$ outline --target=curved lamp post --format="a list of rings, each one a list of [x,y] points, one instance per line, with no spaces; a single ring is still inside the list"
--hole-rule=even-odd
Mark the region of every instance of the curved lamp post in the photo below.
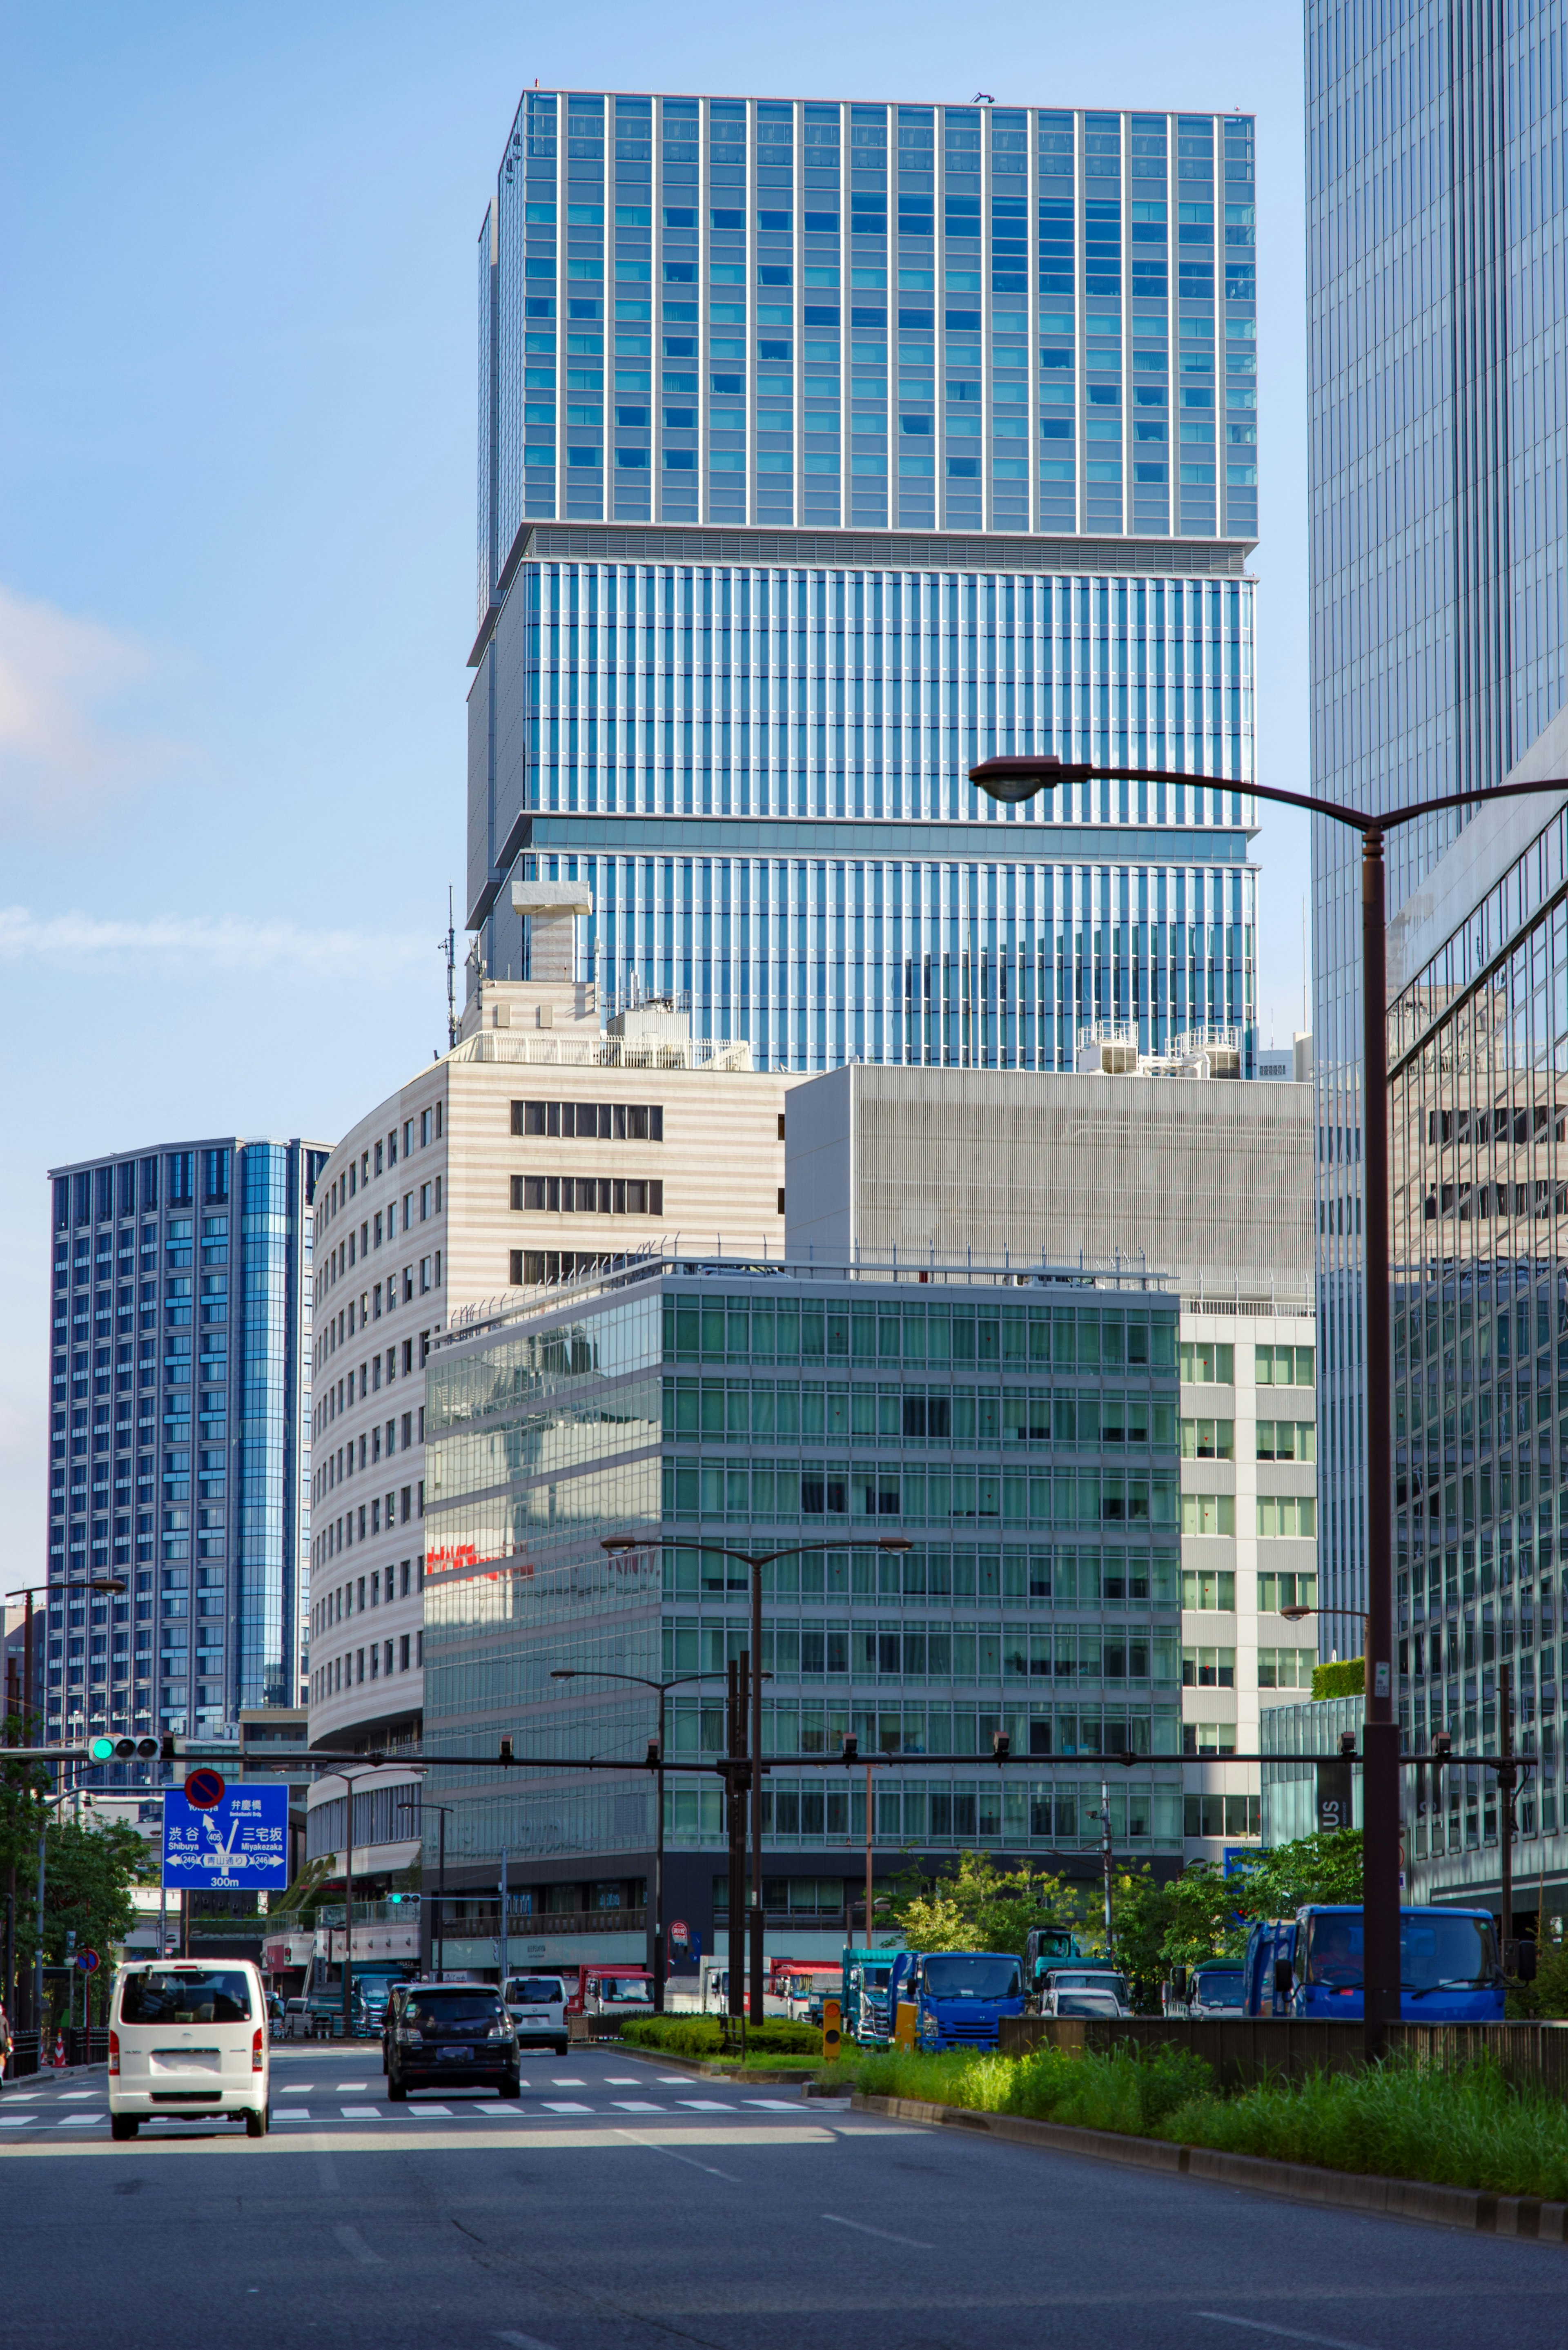
[[[1167,769],[1066,762],[1049,754],[996,756],[970,768],[970,780],[994,799],[1013,806],[1064,784],[1122,780],[1220,789],[1303,809],[1357,831],[1362,843],[1363,1266],[1366,1326],[1366,1690],[1364,1731],[1364,1855],[1365,2041],[1368,2057],[1382,2055],[1387,2026],[1400,2020],[1399,1877],[1399,1740],[1393,1679],[1388,1187],[1385,832],[1442,811],[1564,788],[1565,779],[1498,785],[1485,791],[1447,795],[1376,813],[1246,780]]]

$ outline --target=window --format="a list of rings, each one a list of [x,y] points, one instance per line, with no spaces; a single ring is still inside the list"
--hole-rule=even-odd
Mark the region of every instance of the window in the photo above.
[[[1259,1346],[1255,1349],[1255,1382],[1260,1385],[1312,1387],[1314,1382],[1314,1350],[1312,1347]]]
[[[1181,1523],[1183,1535],[1233,1536],[1235,1530],[1235,1503],[1233,1494],[1181,1494]]]
[[[1183,1383],[1234,1385],[1234,1344],[1208,1341],[1183,1341],[1180,1345],[1180,1377]]]
[[[1182,1576],[1182,1605],[1185,1609],[1210,1611],[1233,1611],[1235,1607],[1235,1574],[1233,1570],[1201,1569],[1184,1571]]]
[[[1189,1756],[1221,1756],[1234,1754],[1236,1748],[1236,1724],[1190,1722],[1183,1724],[1183,1754]]]
[[[1312,1421],[1260,1421],[1256,1425],[1256,1456],[1259,1461],[1311,1461],[1315,1459],[1315,1426]]]
[[[1316,1576],[1314,1573],[1289,1574],[1268,1572],[1257,1575],[1259,1612],[1276,1612],[1284,1608],[1300,1607],[1316,1608]]]
[[[1184,1797],[1184,1835],[1193,1837],[1256,1838],[1261,1836],[1261,1795],[1203,1794],[1189,1794]]]
[[[663,1215],[663,1180],[618,1178],[529,1175],[511,1178],[511,1204],[514,1211],[544,1213],[622,1215]]]
[[[1235,1689],[1235,1652],[1233,1648],[1183,1647],[1182,1681],[1185,1687]]]
[[[1311,1690],[1313,1667],[1318,1662],[1315,1648],[1260,1648],[1258,1654],[1258,1686],[1260,1690]]]
[[[1181,1423],[1181,1455],[1188,1459],[1213,1459],[1231,1461],[1234,1456],[1233,1436],[1234,1423],[1230,1420],[1184,1419]]]
[[[1287,1537],[1315,1538],[1315,1498],[1310,1497],[1279,1496],[1259,1496],[1257,1502],[1257,1532],[1259,1538]]]

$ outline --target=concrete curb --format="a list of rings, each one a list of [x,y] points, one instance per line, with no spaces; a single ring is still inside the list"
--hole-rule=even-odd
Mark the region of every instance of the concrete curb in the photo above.
[[[92,2064],[57,2068],[48,2064],[29,2074],[15,2074],[7,2071],[4,2076],[4,2087],[0,2095],[27,2094],[35,2095],[45,2086],[91,2074],[107,2074],[107,2060],[99,2060]]]
[[[1354,2210],[1476,2232],[1568,2244],[1568,2203],[1346,2172],[997,2114],[855,2093],[852,2108],[916,2123],[964,2128],[1011,2141],[1200,2179],[1342,2210]]]

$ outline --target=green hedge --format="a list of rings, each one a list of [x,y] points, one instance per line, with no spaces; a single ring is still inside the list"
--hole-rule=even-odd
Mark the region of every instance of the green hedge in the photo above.
[[[1365,1659],[1361,1657],[1314,1666],[1311,1694],[1314,1701],[1365,1694]]]
[[[1204,2060],[1190,2052],[1164,2049],[1147,2055],[1127,2047],[1103,2056],[1044,2047],[1019,2060],[992,2055],[888,2054],[836,2067],[861,2091],[1110,2130],[1365,2174],[1417,2179],[1506,2194],[1568,2200],[1568,2107],[1544,2091],[1511,2088],[1490,2060],[1449,2070],[1420,2069],[1403,2057],[1354,2074],[1315,2074],[1297,2084],[1261,2085],[1223,2096]]]
[[[720,2018],[709,2015],[668,2015],[627,2021],[622,2029],[623,2041],[697,2060],[715,2058],[723,2053],[723,2027]],[[781,2020],[770,2020],[746,2033],[747,2054],[820,2055],[823,2034],[818,2027]]]

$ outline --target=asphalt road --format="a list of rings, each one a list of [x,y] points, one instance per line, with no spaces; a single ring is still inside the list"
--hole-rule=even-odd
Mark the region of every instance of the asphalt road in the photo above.
[[[42,2350],[260,2350],[328,2341],[384,2350],[651,2350],[689,2343],[726,2350],[1180,2350],[1316,2344],[1329,2350],[1472,2350],[1479,2340],[1559,2342],[1568,2331],[1568,2251],[1317,2209],[801,2103],[790,2090],[680,2079],[618,2052],[526,2058],[520,2106],[477,2093],[388,2106],[375,2043],[274,2049],[272,2135],[161,2121],[128,2145],[110,2142],[103,2084],[7,2087],[0,2100],[0,2341]]]

